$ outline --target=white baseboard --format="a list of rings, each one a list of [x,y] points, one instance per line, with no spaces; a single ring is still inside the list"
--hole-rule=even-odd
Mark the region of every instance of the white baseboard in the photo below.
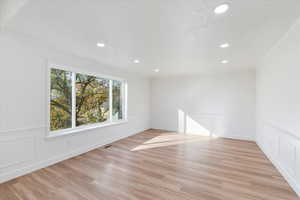
[[[256,142],[259,147],[264,153],[267,157],[277,169],[285,179],[292,188],[300,198],[300,186],[297,185],[297,182],[294,177],[291,176],[288,172],[283,166],[280,162],[280,161],[275,158],[272,158],[272,157],[264,148],[262,144],[261,145],[258,141]]]
[[[217,137],[224,138],[232,139],[241,140],[251,141],[255,141],[254,137],[244,136],[246,135],[232,134],[228,135],[228,134],[226,135],[216,135]],[[157,130],[168,131],[175,132],[179,133],[178,130],[169,129],[157,128],[152,128],[153,130]],[[208,135],[207,137],[209,137]]]
[[[219,137],[233,139],[239,140],[254,141],[256,141],[251,137],[240,135],[223,135],[225,136],[221,136]]]
[[[75,151],[62,155],[54,157],[50,159],[41,161],[25,167],[20,169],[16,169],[16,170],[1,174],[0,177],[0,183],[3,183],[13,179],[30,173],[37,170],[48,167],[55,164],[71,158],[82,154],[101,147],[108,144],[112,143],[130,136],[135,134],[131,134],[123,137],[117,138],[116,138],[112,140],[97,144],[90,145]]]

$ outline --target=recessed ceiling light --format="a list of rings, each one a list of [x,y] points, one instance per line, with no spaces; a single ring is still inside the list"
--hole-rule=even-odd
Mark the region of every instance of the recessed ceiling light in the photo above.
[[[218,47],[222,48],[226,48],[230,46],[229,43],[225,43],[223,44],[222,44]]]
[[[158,73],[160,70],[161,69],[154,69],[154,72]]]
[[[99,42],[98,41],[97,46],[102,48],[105,47],[105,44],[101,42]]]
[[[140,61],[136,59],[133,61],[133,62],[137,64],[141,62]]]
[[[222,4],[218,6],[217,6],[214,11],[216,15],[217,14],[221,14],[227,12],[229,8],[229,4]]]
[[[222,60],[221,62],[222,64],[226,64],[230,61],[226,60]]]

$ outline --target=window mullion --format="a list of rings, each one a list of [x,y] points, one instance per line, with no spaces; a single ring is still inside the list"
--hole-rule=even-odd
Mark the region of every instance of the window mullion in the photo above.
[[[76,126],[76,74],[74,71],[72,74],[72,128],[75,128]]]
[[[128,91],[127,86],[127,82],[123,81],[125,82],[122,82],[121,88],[121,92],[122,96],[121,99],[122,103],[121,101],[122,105],[121,103],[122,107],[122,118],[123,120],[127,120],[127,89]]]
[[[109,121],[112,122],[113,120],[113,113],[112,108],[113,110],[113,106],[112,103],[113,105],[113,101],[112,97],[113,99],[113,93],[112,95],[113,91],[112,89],[113,87],[113,81],[111,80],[109,80]]]

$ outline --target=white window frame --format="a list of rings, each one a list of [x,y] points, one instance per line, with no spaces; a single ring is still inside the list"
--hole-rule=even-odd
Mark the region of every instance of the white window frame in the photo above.
[[[47,64],[47,69],[46,78],[47,82],[46,86],[47,86],[46,90],[47,100],[47,117],[46,115],[47,122],[46,129],[47,127],[46,137],[49,138],[77,133],[83,132],[89,130],[104,127],[122,124],[128,122],[127,115],[127,96],[128,84],[126,80],[121,78],[95,73],[79,71],[80,70],[70,67],[54,64],[50,63],[52,64]],[[93,124],[83,125],[76,127],[76,121],[75,117],[76,107],[76,88],[74,87],[76,82],[76,75],[78,73],[91,76],[94,76],[98,78],[108,79],[110,83],[109,86],[109,118],[107,121]],[[72,127],[60,130],[51,131],[50,126],[51,116],[50,118],[51,98],[51,69],[57,69],[72,72]],[[121,81],[122,83],[121,93],[122,107],[122,115],[123,115],[121,120],[114,120],[113,122],[112,115],[112,80]]]

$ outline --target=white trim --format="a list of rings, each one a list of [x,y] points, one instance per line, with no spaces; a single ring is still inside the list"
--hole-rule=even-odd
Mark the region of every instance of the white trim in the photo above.
[[[280,161],[275,158],[272,157],[271,154],[268,153],[268,151],[266,151],[264,147],[260,142],[261,141],[256,141],[256,142],[258,146],[267,157],[277,169],[289,184],[299,197],[300,197],[300,188],[297,184],[297,182],[293,176],[291,176],[289,172],[282,166]]]
[[[88,125],[84,125],[74,128],[65,129],[56,131],[50,131],[47,135],[46,137],[48,138],[52,138],[62,136],[73,134],[81,132],[95,129],[100,128],[117,125],[126,123],[129,121],[125,120],[121,120],[121,121],[108,122],[93,124]]]
[[[15,132],[16,133],[24,131],[31,131],[36,130],[43,129],[47,128],[44,126],[41,126],[37,127],[27,127],[12,129],[1,130],[0,132],[0,136],[2,133],[3,135],[6,134],[11,134]]]
[[[255,139],[254,138],[242,135],[234,134],[230,134],[220,135],[213,133],[212,132],[210,136],[203,136],[206,137],[215,137],[228,139],[241,140],[255,142]],[[172,129],[168,129],[156,127],[157,128],[150,128],[154,130],[158,130],[169,131],[179,133],[178,129],[176,130]]]
[[[25,140],[32,141],[34,143],[35,136],[33,135],[29,136],[24,136],[16,138],[0,139],[0,143],[8,142],[13,141],[27,141]],[[4,169],[18,164],[24,163],[29,161],[33,161],[33,159],[25,159],[24,157],[20,160],[11,162],[4,164],[0,164],[0,169]],[[33,150],[34,152],[34,149]]]
[[[4,183],[5,182],[32,172],[39,169],[48,167],[49,166],[65,160],[79,155],[87,152],[101,147],[107,144],[114,143],[112,142],[118,141],[124,138],[126,138],[132,135],[136,134],[137,133],[133,133],[131,134],[127,134],[123,136],[108,140],[100,143],[87,146],[73,151],[69,153],[66,153],[60,156],[56,156],[52,158],[38,162],[29,166],[24,167],[20,169],[16,169],[16,170],[1,174],[0,175],[0,183]],[[138,133],[146,130],[148,129],[143,129],[137,132]]]
[[[300,138],[296,133],[296,131],[292,131],[287,129],[288,128],[284,128],[278,125],[279,124],[281,123],[277,123],[269,121],[264,121],[264,123],[274,128],[279,130],[292,137],[295,139],[300,140]]]
[[[255,141],[255,139],[253,137],[244,135],[233,134],[230,134],[226,135],[222,135],[218,136],[217,134],[217,137],[225,138],[230,139],[240,140],[251,141]]]
[[[72,112],[71,117],[72,117],[71,121],[72,119],[72,128],[75,128],[76,126],[76,73],[74,72],[72,72],[72,84],[71,82],[72,88],[72,103],[71,107],[72,105],[72,110],[71,110]]]
[[[46,136],[47,136],[50,129],[50,122],[51,118],[50,120],[51,110],[50,112],[51,104],[51,69],[47,64],[46,62],[46,72],[45,76],[46,76],[45,80],[47,80],[46,85],[45,92],[46,90],[46,102],[47,100],[46,105],[47,105],[46,112]]]
[[[50,138],[65,135],[81,132],[87,130],[109,126],[125,123],[127,122],[127,81],[123,79],[115,77],[104,75],[93,73],[85,72],[81,72],[71,67],[54,64],[48,62],[47,67],[46,79],[47,81],[46,87],[47,95],[47,115],[46,117],[47,121],[47,125],[46,138]],[[109,80],[109,119],[105,122],[87,125],[83,125],[76,128],[76,121],[75,117],[76,111],[76,74],[78,73],[83,74]],[[72,73],[72,128],[65,129],[56,131],[50,131],[50,112],[51,102],[50,104],[51,98],[51,69],[58,69],[67,71]],[[125,112],[123,112],[123,116],[122,120],[113,121],[112,114],[112,96],[113,98],[112,89],[112,84],[113,80],[122,82],[122,89],[124,86],[125,90],[124,93],[126,93],[126,98],[123,98],[123,90],[122,93],[122,107],[126,108]]]
[[[78,68],[73,67],[69,66],[61,65],[49,62],[48,61],[48,65],[47,65],[49,69],[53,68],[63,70],[77,73],[92,76],[94,76],[98,78],[114,80],[123,81],[127,81],[123,78],[118,77],[102,74],[97,73],[88,71],[78,70]]]
[[[128,120],[128,114],[127,116],[128,110],[128,85],[127,81],[124,81],[122,85],[122,102],[124,102],[122,106],[123,111],[122,116],[123,114],[122,119],[124,120]]]
[[[113,93],[112,95],[113,89],[113,81],[111,80],[109,80],[109,121],[112,122],[113,120]]]

